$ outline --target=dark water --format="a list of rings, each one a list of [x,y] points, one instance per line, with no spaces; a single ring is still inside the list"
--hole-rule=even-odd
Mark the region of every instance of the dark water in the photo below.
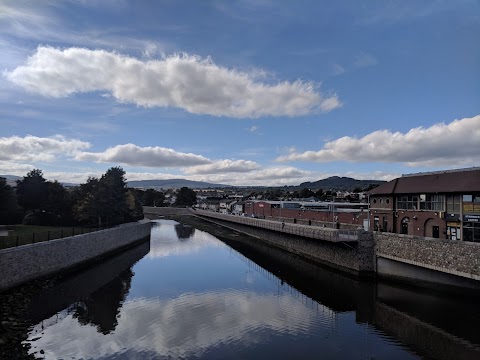
[[[292,256],[260,245],[253,249],[237,243],[230,243],[234,249],[208,233],[167,220],[159,220],[152,229],[151,242],[140,245],[85,271],[78,273],[34,298],[29,309],[32,325],[28,330],[28,338],[24,343],[31,343],[30,354],[47,359],[168,359],[190,358],[227,359],[409,359],[425,358],[458,359],[480,358],[480,305],[477,298],[460,298],[380,283],[364,282],[318,267]]]

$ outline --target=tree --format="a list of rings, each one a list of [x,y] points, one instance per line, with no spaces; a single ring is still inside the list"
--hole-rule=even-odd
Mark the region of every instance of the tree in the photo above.
[[[138,218],[143,217],[143,209],[141,201],[138,195],[133,189],[129,189],[126,194],[126,199],[128,210],[128,219],[125,220],[133,220]]]
[[[144,206],[163,206],[165,198],[165,196],[163,192],[158,191],[154,189],[147,189],[143,194],[143,200],[142,202]]]
[[[125,171],[120,167],[112,167],[102,176],[99,182],[99,195],[102,199],[102,203],[101,205],[104,210],[104,216],[109,223],[120,223],[127,217],[129,213],[126,196],[127,190],[125,175]]]
[[[44,208],[50,219],[49,223],[56,225],[64,225],[72,223],[72,205],[71,196],[69,192],[57,181],[52,182],[47,182],[47,201]]]
[[[299,194],[299,197],[302,198],[307,198],[315,195],[315,193],[309,189],[307,188],[302,188]]]
[[[183,187],[178,191],[175,205],[178,206],[191,206],[196,203],[196,193],[191,189],[187,187]]]
[[[0,224],[8,224],[15,223],[17,219],[17,215],[18,209],[16,197],[15,193],[12,187],[8,185],[6,179],[0,176]]]
[[[125,171],[120,167],[112,167],[99,179],[89,178],[86,184],[81,185],[75,196],[77,200],[74,207],[74,211],[76,219],[83,222],[91,222],[98,221],[99,226],[106,224],[116,224],[128,221],[134,216],[140,214],[139,204],[133,193],[128,195],[126,186]]]
[[[45,209],[48,197],[46,180],[43,177],[42,171],[38,169],[34,169],[28,173],[22,180],[17,180],[17,185],[16,192],[19,205],[26,211],[38,212]]]
[[[102,215],[104,211],[101,207],[103,203],[98,196],[99,190],[99,179],[89,177],[86,183],[81,185],[75,192],[74,196],[76,199],[73,209],[74,215],[77,221],[87,223],[93,223],[97,221],[101,227],[102,219]]]

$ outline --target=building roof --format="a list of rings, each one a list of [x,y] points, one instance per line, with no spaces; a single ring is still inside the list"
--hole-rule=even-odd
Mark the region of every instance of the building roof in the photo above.
[[[404,194],[419,193],[461,193],[480,192],[480,167],[467,169],[450,170],[439,172],[412,174],[404,175],[387,183],[381,185],[369,191],[368,195]]]

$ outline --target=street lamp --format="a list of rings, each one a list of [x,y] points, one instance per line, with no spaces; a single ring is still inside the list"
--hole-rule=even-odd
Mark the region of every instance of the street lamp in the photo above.
[[[334,229],[336,228],[335,223],[335,197],[333,197],[332,208],[332,228]]]

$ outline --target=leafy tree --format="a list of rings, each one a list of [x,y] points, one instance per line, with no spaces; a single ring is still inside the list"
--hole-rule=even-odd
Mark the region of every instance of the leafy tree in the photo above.
[[[178,191],[175,205],[178,206],[191,206],[196,203],[196,193],[191,189],[187,187],[183,187]]]
[[[63,224],[64,225],[72,223],[72,200],[71,195],[67,189],[57,181],[52,182],[47,182],[47,201],[44,208],[46,212],[50,215],[51,223],[57,225]]]
[[[80,222],[91,223],[98,222],[101,227],[102,222],[102,215],[105,210],[100,207],[104,204],[98,196],[100,184],[98,179],[89,177],[86,183],[81,185],[75,192],[74,196],[76,199],[73,210],[75,218]]]
[[[17,219],[18,209],[16,197],[15,192],[11,186],[7,184],[7,182],[5,178],[0,177],[0,224],[8,224],[15,223]]]
[[[75,218],[80,221],[92,223],[97,220],[100,227],[105,224],[116,224],[131,220],[134,217],[143,214],[140,203],[133,191],[128,194],[126,185],[125,172],[121,167],[112,167],[99,179],[89,178],[86,184],[82,184],[75,195],[76,201],[74,208]]]
[[[165,196],[163,192],[158,191],[154,189],[147,189],[143,194],[143,200],[142,202],[144,206],[163,206],[165,198]]]
[[[17,187],[16,189],[17,199],[20,206],[27,211],[38,212],[44,209],[46,205],[48,196],[46,180],[44,179],[42,171],[38,169],[34,169],[28,173],[22,180],[17,180]]]
[[[315,193],[309,189],[307,188],[302,188],[299,194],[299,197],[302,198],[307,198],[315,195]]]
[[[99,195],[102,203],[101,206],[104,211],[104,215],[108,223],[121,223],[129,213],[126,197],[127,189],[125,175],[125,171],[120,167],[112,167],[102,176],[99,182]]]
[[[129,189],[126,194],[126,199],[128,210],[128,220],[133,220],[143,216],[143,209],[141,201],[139,196],[137,192],[136,193],[133,189]]]

